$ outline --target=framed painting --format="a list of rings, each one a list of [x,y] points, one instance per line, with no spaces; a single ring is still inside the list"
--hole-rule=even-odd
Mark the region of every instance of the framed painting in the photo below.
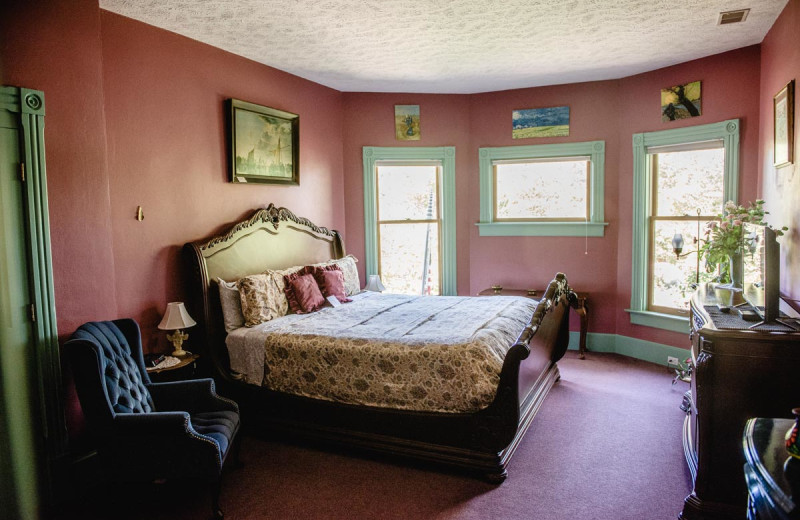
[[[774,98],[774,166],[779,167],[791,164],[793,163],[794,142],[794,87],[795,81],[791,80]]]
[[[395,105],[395,132],[397,140],[420,140],[420,110],[419,105]]]
[[[234,99],[230,99],[231,183],[266,183],[299,185],[299,115]]]
[[[569,136],[570,111],[568,106],[512,110],[512,138],[515,139],[539,137],[548,137]]]
[[[701,114],[701,80],[688,83],[667,88],[661,90],[661,112],[662,122],[666,122],[700,116]]]

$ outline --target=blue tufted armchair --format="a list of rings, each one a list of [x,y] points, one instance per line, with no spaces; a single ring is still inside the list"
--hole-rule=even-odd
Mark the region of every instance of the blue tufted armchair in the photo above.
[[[223,518],[219,507],[220,473],[229,453],[237,451],[233,446],[239,427],[239,415],[237,403],[216,395],[213,379],[202,379],[165,383],[151,383],[144,366],[139,325],[131,318],[111,321],[90,322],[81,326],[63,347],[69,358],[81,407],[98,444],[98,452],[106,477],[120,481],[150,480],[192,477],[206,480],[213,484],[212,509],[215,517]]]

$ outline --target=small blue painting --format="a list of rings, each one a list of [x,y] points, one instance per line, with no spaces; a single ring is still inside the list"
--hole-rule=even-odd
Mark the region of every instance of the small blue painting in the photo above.
[[[568,106],[555,107],[513,110],[512,113],[512,138],[517,139],[523,138],[569,136],[569,122],[570,112]]]

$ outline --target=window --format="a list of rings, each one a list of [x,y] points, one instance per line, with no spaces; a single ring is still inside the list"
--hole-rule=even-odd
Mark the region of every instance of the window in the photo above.
[[[714,124],[633,135],[634,175],[633,246],[633,268],[631,318],[633,323],[683,332],[687,331],[688,300],[692,291],[691,284],[698,280],[702,282],[711,279],[697,257],[698,240],[704,236],[706,224],[722,212],[724,201],[737,199],[739,131],[738,119]],[[684,240],[683,255],[678,259],[672,249],[672,237],[679,232]]]
[[[481,202],[481,220],[478,225],[482,236],[604,236],[604,141],[591,142],[544,145],[483,148],[479,149]]]
[[[390,148],[364,147],[364,162],[366,253],[366,274],[379,274],[389,293],[432,295],[456,293],[455,260],[455,245],[454,148]]]

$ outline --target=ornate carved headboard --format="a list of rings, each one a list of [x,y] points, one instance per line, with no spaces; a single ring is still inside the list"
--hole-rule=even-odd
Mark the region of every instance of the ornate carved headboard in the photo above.
[[[184,247],[184,256],[189,275],[190,291],[188,305],[200,328],[193,337],[200,340],[200,352],[216,378],[231,379],[227,350],[225,346],[225,334],[216,279],[232,281],[270,269],[280,269],[296,265],[307,265],[345,256],[345,249],[341,237],[337,231],[317,226],[307,219],[298,217],[287,209],[270,204],[266,208],[257,210],[249,219],[233,224],[223,233],[204,240],[186,243]]]

